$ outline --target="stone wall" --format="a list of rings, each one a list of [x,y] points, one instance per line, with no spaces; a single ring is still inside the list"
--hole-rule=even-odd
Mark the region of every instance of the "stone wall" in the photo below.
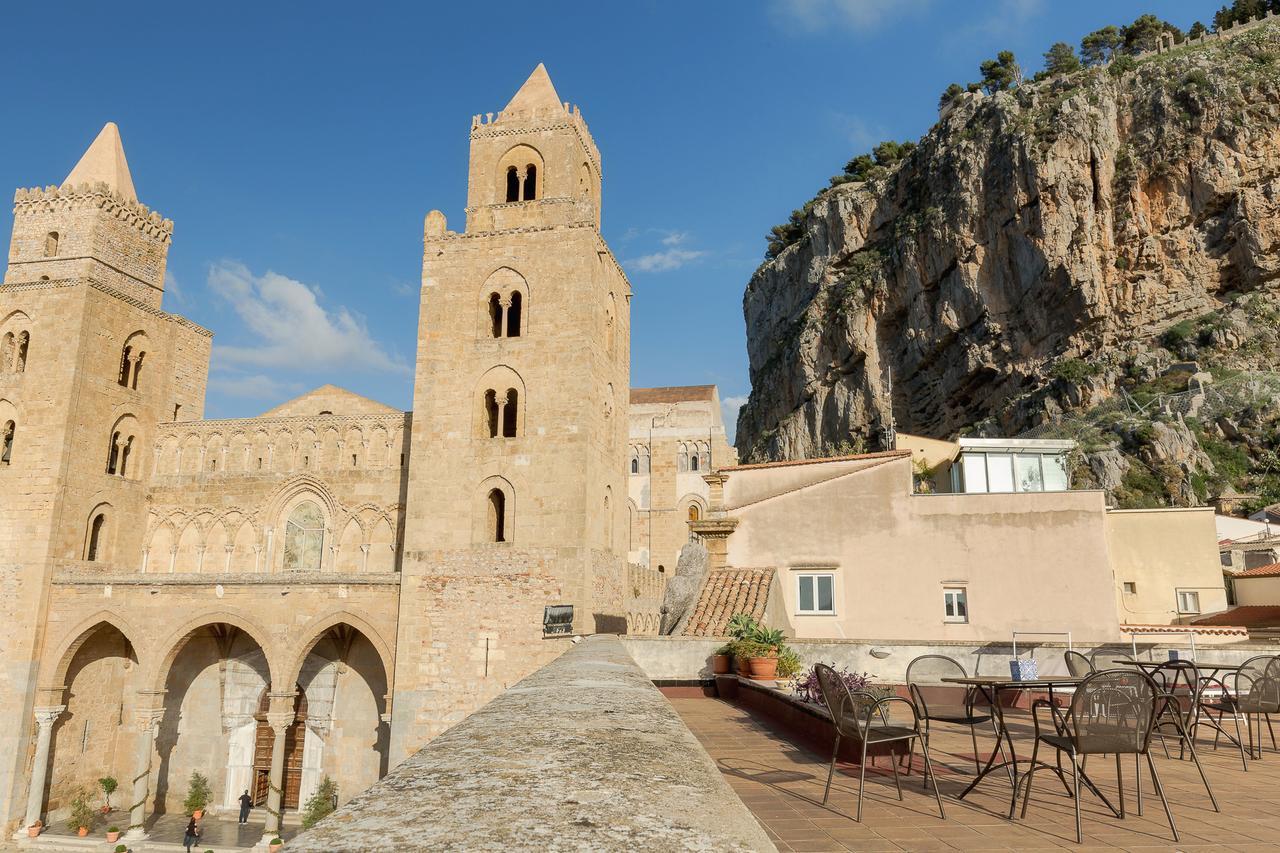
[[[772,844],[687,727],[614,636],[592,636],[525,679],[403,763],[385,779],[288,844],[291,851],[447,849],[456,850],[533,849],[649,850],[775,850]]]

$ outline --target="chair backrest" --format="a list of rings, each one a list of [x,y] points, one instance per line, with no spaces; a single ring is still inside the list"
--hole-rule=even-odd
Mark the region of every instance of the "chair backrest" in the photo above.
[[[1085,656],[1077,651],[1069,650],[1064,653],[1065,661],[1069,674],[1074,677],[1084,677],[1092,674],[1095,670],[1093,663]]]
[[[915,658],[908,664],[906,672],[906,680],[908,684],[912,684],[932,686],[940,686],[944,685],[943,678],[966,677],[967,673],[962,664],[952,658],[941,655],[924,655]]]
[[[1192,661],[1180,660],[1173,660],[1164,664],[1154,671],[1152,677],[1160,691],[1187,695],[1192,703],[1197,701],[1204,685],[1199,669]]]
[[[1145,753],[1152,731],[1157,708],[1157,686],[1149,676],[1139,670],[1114,669],[1099,671],[1087,676],[1076,686],[1068,713],[1068,731],[1079,753]]]
[[[825,664],[817,663],[814,668],[818,679],[820,692],[830,714],[837,725],[843,711],[852,707],[851,700],[847,686],[833,668]]]
[[[1259,655],[1246,660],[1237,672],[1235,682],[1238,694],[1247,697],[1264,706],[1273,706],[1280,712],[1280,657],[1267,655]]]

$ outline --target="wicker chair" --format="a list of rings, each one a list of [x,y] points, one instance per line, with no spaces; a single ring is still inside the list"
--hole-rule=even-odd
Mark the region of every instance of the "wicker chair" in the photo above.
[[[963,678],[967,676],[965,669],[957,660],[941,655],[924,655],[911,660],[906,671],[906,681],[919,718],[923,721],[923,742],[928,744],[931,722],[969,726],[973,745],[975,770],[980,773],[982,765],[979,759],[976,729],[978,725],[990,723],[996,734],[997,746],[1003,762],[1005,756],[1003,739],[995,724],[993,715],[976,713],[974,708],[975,690],[965,690],[963,702],[937,702],[937,693],[943,690],[953,693],[962,689],[959,685],[943,682],[944,678]],[[927,696],[932,693],[936,696],[931,704]],[[1009,772],[1012,784],[1013,771],[1011,766]]]
[[[822,804],[828,800],[841,738],[851,738],[861,743],[861,753],[856,820],[861,821],[868,745],[873,745],[920,741],[926,768],[924,789],[927,793],[930,779],[941,816],[945,820],[945,811],[931,767],[927,743],[923,740],[919,717],[913,704],[904,698],[894,696],[878,697],[868,691],[852,691],[832,668],[824,664],[817,664],[815,668],[823,698],[832,718],[835,735],[832,757]],[[910,726],[892,724],[886,709],[891,703],[902,703],[911,709],[912,721]],[[890,762],[899,799],[903,799],[896,756]]]
[[[1039,751],[1042,744],[1056,750],[1059,757],[1064,753],[1071,759],[1077,842],[1082,843],[1080,800],[1080,781],[1083,757],[1092,754],[1115,754],[1119,799],[1119,813],[1123,818],[1125,810],[1121,755],[1134,754],[1140,770],[1140,757],[1145,755],[1152,780],[1163,805],[1175,842],[1180,839],[1149,748],[1160,700],[1155,682],[1144,673],[1125,670],[1104,670],[1088,676],[1078,685],[1065,714],[1042,699],[1033,704],[1035,743],[1027,776],[1027,786],[1021,816],[1026,818]],[[1040,711],[1047,707],[1055,719],[1050,731],[1042,730]],[[1139,815],[1142,807],[1140,780],[1137,794]]]
[[[1261,758],[1262,742],[1260,730],[1257,735],[1257,750],[1254,749],[1255,733],[1265,718],[1275,751],[1276,742],[1269,714],[1280,713],[1280,657],[1261,655],[1246,660],[1237,671],[1230,676],[1234,689],[1229,691],[1224,681],[1214,681],[1222,695],[1219,699],[1199,702],[1198,709],[1211,720],[1209,724],[1223,734],[1221,723],[1223,714],[1232,714],[1236,722],[1237,738],[1226,737],[1241,746],[1243,762],[1243,746],[1238,717],[1243,713],[1249,733],[1249,757]],[[1215,748],[1219,739],[1215,734]],[[1216,721],[1212,716],[1215,711],[1217,715]]]

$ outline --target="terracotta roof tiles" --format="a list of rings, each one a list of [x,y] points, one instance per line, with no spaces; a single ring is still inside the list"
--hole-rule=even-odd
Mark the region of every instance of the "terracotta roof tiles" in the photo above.
[[[1239,626],[1253,630],[1280,630],[1280,606],[1262,605],[1246,605],[1237,607],[1220,613],[1194,620],[1195,626]]]
[[[712,400],[716,385],[698,385],[694,386],[684,386],[645,388],[630,388],[630,404],[650,404],[671,403]]]
[[[744,612],[758,621],[763,620],[770,590],[775,573],[774,568],[750,569],[727,568],[710,572],[705,578],[699,598],[685,630],[685,635],[718,637],[727,635],[727,624],[734,615]]]
[[[1233,577],[1275,577],[1280,576],[1280,563],[1273,563],[1267,565],[1259,566],[1235,573]]]

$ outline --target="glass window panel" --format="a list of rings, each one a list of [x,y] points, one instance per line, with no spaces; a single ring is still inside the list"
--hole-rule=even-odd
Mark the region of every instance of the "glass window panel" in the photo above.
[[[1044,480],[1044,491],[1064,491],[1069,489],[1069,482],[1066,456],[1062,454],[1042,456]]]
[[[963,591],[959,591],[956,595],[956,605],[957,615],[963,618],[967,618],[967,606],[966,593]]]
[[[799,611],[812,611],[814,602],[813,576],[801,576],[798,578],[799,590]]]
[[[987,478],[988,492],[1014,492],[1013,463],[1012,454],[986,454],[987,468]]]
[[[988,491],[985,455],[978,453],[964,453],[963,458],[964,493],[981,493]]]
[[[1045,490],[1041,470],[1040,454],[1017,454],[1015,458],[1015,468],[1017,480],[1017,490],[1024,492],[1037,492]]]
[[[952,593],[948,592],[944,594],[945,614],[946,616],[951,617],[955,616],[954,599]]]
[[[833,576],[817,576],[818,596],[818,610],[825,612],[834,612],[833,597]]]

